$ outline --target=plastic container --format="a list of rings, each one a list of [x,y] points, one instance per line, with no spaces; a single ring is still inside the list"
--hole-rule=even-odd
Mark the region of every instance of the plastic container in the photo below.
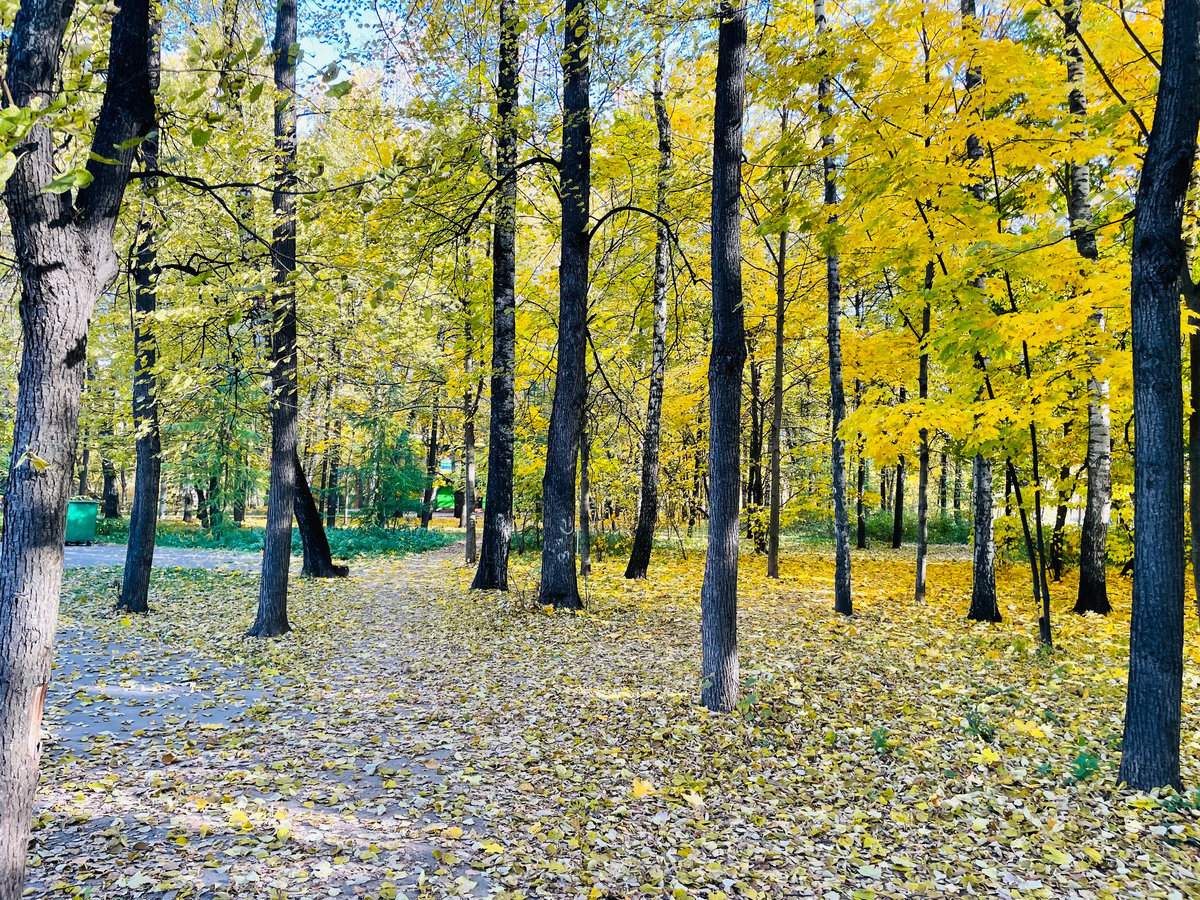
[[[98,517],[99,502],[85,499],[74,499],[69,502],[67,515],[65,544],[86,544],[90,545],[96,540],[96,529]]]

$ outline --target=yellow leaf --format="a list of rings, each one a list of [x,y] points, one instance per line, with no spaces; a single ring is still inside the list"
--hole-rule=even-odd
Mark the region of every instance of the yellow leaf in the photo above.
[[[655,792],[655,788],[651,782],[635,778],[633,782],[633,795],[634,799],[640,799]]]

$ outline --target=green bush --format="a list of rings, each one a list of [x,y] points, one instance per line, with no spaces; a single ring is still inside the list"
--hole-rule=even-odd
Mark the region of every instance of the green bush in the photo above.
[[[366,556],[407,555],[440,548],[458,540],[458,533],[437,529],[424,529],[407,527],[385,528],[372,526],[326,529],[333,557],[342,559]],[[256,527],[241,527],[231,524],[213,531],[203,529],[198,524],[167,520],[158,524],[155,546],[192,549],[219,549],[259,554],[263,549],[264,529]],[[98,540],[114,543],[125,543],[128,538],[128,521],[121,519],[102,520],[97,529]],[[299,554],[302,548],[298,529],[293,528],[292,553]]]

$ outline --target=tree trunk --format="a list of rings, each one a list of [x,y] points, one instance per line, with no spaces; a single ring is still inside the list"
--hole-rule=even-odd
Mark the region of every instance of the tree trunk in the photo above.
[[[102,456],[103,487],[102,492],[102,514],[105,519],[120,518],[120,509],[117,474],[114,462],[106,456]],[[111,434],[110,430],[105,434]]]
[[[421,525],[422,529],[428,529],[433,514],[436,495],[434,487],[434,482],[437,476],[438,456],[438,423],[436,397],[427,438],[426,463],[426,478],[421,515]]]
[[[1108,403],[1108,382],[1089,376],[1086,506],[1081,536],[1080,572],[1079,589],[1074,609],[1076,613],[1093,612],[1107,614],[1111,609],[1107,594],[1106,575],[1106,542],[1111,506],[1111,474],[1110,421]],[[1079,256],[1093,263],[1099,258],[1091,209],[1090,168],[1087,159],[1069,166],[1070,183],[1068,205],[1072,233]],[[1072,116],[1082,125],[1087,115],[1084,54],[1079,29],[1082,11],[1082,0],[1066,0],[1063,9],[1069,109]],[[1091,318],[1099,329],[1104,329],[1103,311],[1097,310]]]
[[[981,455],[976,454],[973,464],[973,513],[974,517],[972,598],[967,618],[971,620],[978,621],[998,622],[1002,620],[998,605],[995,581],[995,546],[993,534],[993,487],[991,462]]]
[[[495,205],[492,262],[493,322],[490,388],[491,398],[484,525],[478,566],[471,588],[486,590],[508,590],[508,557],[513,525],[513,483],[515,388],[515,272],[516,266],[515,243],[516,219],[517,106],[519,94],[519,29],[525,27],[514,0],[499,0],[499,25],[497,89],[496,177],[499,182]]]
[[[302,575],[317,578],[347,577],[349,570],[345,565],[334,565],[328,540],[322,523],[320,511],[312,494],[298,454],[293,456],[295,481],[294,510],[302,545],[303,559]]]
[[[775,256],[775,328],[774,363],[772,393],[772,416],[770,424],[769,447],[770,483],[767,559],[767,576],[774,578],[779,578],[779,554],[782,500],[781,441],[784,394],[785,319],[787,303],[786,276],[787,269],[788,229],[786,223],[780,233],[778,246]],[[787,118],[785,111],[782,129],[786,132]]]
[[[555,387],[547,440],[546,465],[542,490],[544,526],[540,595],[540,603],[566,609],[582,609],[575,564],[576,520],[576,477],[586,392],[586,362],[591,144],[590,71],[590,22],[585,0],[566,0],[563,59],[563,145],[560,178],[562,221],[558,331]]]
[[[821,120],[824,185],[824,203],[831,211],[827,218],[830,229],[825,238],[827,289],[827,336],[831,400],[832,451],[831,456],[835,543],[834,609],[844,615],[852,615],[852,597],[848,511],[847,507],[845,446],[839,430],[846,414],[842,369],[840,259],[836,244],[837,215],[832,211],[838,201],[833,126],[831,122],[833,85],[831,76],[825,73],[818,84],[818,114]],[[817,41],[821,43],[827,26],[825,0],[814,0],[814,12]]]
[[[1134,491],[1136,519],[1129,676],[1122,758],[1117,780],[1138,791],[1179,784],[1185,563],[1184,559],[1182,394],[1180,342],[1179,281],[1186,255],[1182,238],[1182,214],[1196,150],[1197,129],[1200,124],[1200,7],[1195,0],[1165,0],[1163,12],[1163,47],[1157,105],[1136,197],[1131,284],[1134,415],[1137,426]]]
[[[329,476],[324,500],[325,512],[325,525],[326,529],[335,527],[339,503],[340,493],[342,438],[343,429],[340,423],[334,426],[336,436],[330,449],[329,464]]]
[[[591,572],[591,535],[590,530],[591,508],[590,485],[590,461],[591,439],[586,422],[581,432],[579,463],[580,467],[579,480],[579,526],[580,532],[579,543],[580,561],[579,568],[581,576],[589,576]],[[603,524],[601,520],[601,534],[603,531]]]
[[[107,77],[87,167],[93,181],[77,193],[47,193],[44,188],[62,168],[56,152],[59,142],[39,119],[15,148],[16,165],[5,187],[5,200],[21,289],[19,308],[22,336],[9,475],[3,500],[4,529],[0,542],[0,900],[17,900],[22,896],[29,835],[38,771],[42,709],[48,686],[60,593],[66,513],[74,477],[80,399],[85,377],[88,323],[98,297],[116,276],[119,266],[111,243],[134,152],[134,139],[145,136],[156,120],[149,76],[150,18],[147,0],[125,0],[112,20]],[[64,36],[73,16],[73,3],[23,2],[9,30],[6,79],[8,108],[44,108],[60,98]]]
[[[943,519],[945,519],[947,513],[948,499],[948,451],[943,449],[941,456],[939,476],[938,503]]]
[[[133,502],[130,515],[129,534],[119,608],[129,612],[146,612],[158,517],[161,473],[161,448],[156,374],[157,350],[154,319],[157,306],[157,279],[159,274],[155,238],[154,209],[146,209],[139,222],[136,253],[134,259],[135,305],[134,334],[133,420],[136,432],[136,470]],[[146,139],[142,145],[143,162],[148,170],[158,168],[158,140],[157,136]],[[157,89],[159,62],[157,42],[152,40],[151,76]],[[147,203],[154,204],[155,183],[143,182]]]
[[[740,434],[742,378],[746,353],[741,268],[741,185],[742,127],[746,74],[746,10],[739,0],[721,0],[716,72],[711,205],[712,340],[708,371],[710,410],[709,447],[709,518],[706,560],[701,597],[701,704],[713,711],[731,711],[739,699],[739,672],[737,642],[737,586],[739,542]]]
[[[960,520],[962,508],[962,488],[963,484],[962,469],[962,458],[956,455],[954,461],[953,506],[956,524]]]
[[[659,504],[660,436],[666,364],[666,349],[668,268],[670,260],[670,235],[665,224],[659,221],[656,232],[653,296],[653,330],[650,381],[648,391],[646,422],[643,437],[640,498],[636,530],[625,577],[635,579],[646,577],[652,551]],[[665,219],[672,164],[672,152],[670,122],[664,98],[664,50],[660,41],[656,49],[655,75],[652,93],[659,138],[655,212]]]
[[[865,460],[860,449],[858,463],[856,516],[857,522],[856,545],[858,549],[867,549],[867,531],[864,496],[866,488],[866,469]]]
[[[902,455],[899,459],[895,468],[895,474],[893,494],[893,523],[891,543],[893,549],[900,549],[903,543],[904,506],[905,498],[906,466],[906,458]]]
[[[78,495],[82,497],[87,496],[89,487],[90,449],[88,445],[88,432],[86,428],[84,428],[81,455],[81,462],[79,468]]]
[[[923,602],[926,596],[928,541],[929,478],[930,460],[929,431],[923,426],[920,430],[918,491],[918,525],[914,597],[917,602]],[[929,376],[929,365],[928,342],[931,324],[931,309],[927,299],[922,311],[922,335],[918,382],[919,398],[922,403],[921,416],[925,416],[925,403],[928,398]],[[930,261],[926,264],[925,285],[927,295],[933,289],[934,275],[934,263]]]
[[[297,142],[296,76],[297,16],[296,0],[279,0],[273,46],[275,87],[281,98],[275,104],[274,124],[275,146],[275,183],[272,200],[276,220],[270,249],[275,286],[272,298],[271,365],[271,455],[268,502],[258,612],[248,636],[273,638],[290,630],[287,614],[287,596],[296,483],[294,462],[298,452],[297,331],[294,279],[296,268],[296,202],[295,198]]]
[[[766,537],[761,518],[764,498],[763,470],[764,404],[762,400],[762,363],[753,354],[753,344],[758,343],[755,337],[748,347],[750,378],[749,412],[750,416],[750,432],[747,444],[748,454],[747,484],[746,495],[743,499],[746,511],[746,536],[751,539],[754,550],[760,553],[766,551]]]

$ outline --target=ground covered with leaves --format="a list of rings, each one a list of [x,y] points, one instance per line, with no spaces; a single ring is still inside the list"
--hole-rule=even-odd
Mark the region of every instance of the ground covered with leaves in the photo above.
[[[583,615],[552,614],[534,604],[532,563],[516,561],[512,594],[468,593],[469,575],[450,550],[411,559],[361,564],[346,582],[294,582],[293,634],[270,644],[243,639],[257,592],[255,578],[234,572],[156,571],[150,616],[133,618],[114,614],[113,569],[68,574],[30,873],[32,895],[132,898],[505,896],[578,898],[1173,897],[1200,895],[1200,794],[1142,796],[1116,790],[1125,670],[1129,583],[1113,578],[1118,610],[1110,620],[1069,615],[1072,585],[1055,586],[1058,649],[1042,654],[1019,564],[1002,572],[1005,625],[968,625],[969,562],[943,559],[930,565],[930,600],[914,607],[908,557],[876,553],[855,558],[856,615],[848,620],[831,614],[831,563],[815,550],[788,557],[780,583],[761,578],[762,560],[745,558],[740,627],[745,701],[736,715],[711,715],[697,706],[699,562],[695,557],[657,562],[649,582],[626,583],[621,560],[599,563]],[[1184,780],[1200,785],[1199,638],[1193,619],[1188,626],[1184,732]]]

